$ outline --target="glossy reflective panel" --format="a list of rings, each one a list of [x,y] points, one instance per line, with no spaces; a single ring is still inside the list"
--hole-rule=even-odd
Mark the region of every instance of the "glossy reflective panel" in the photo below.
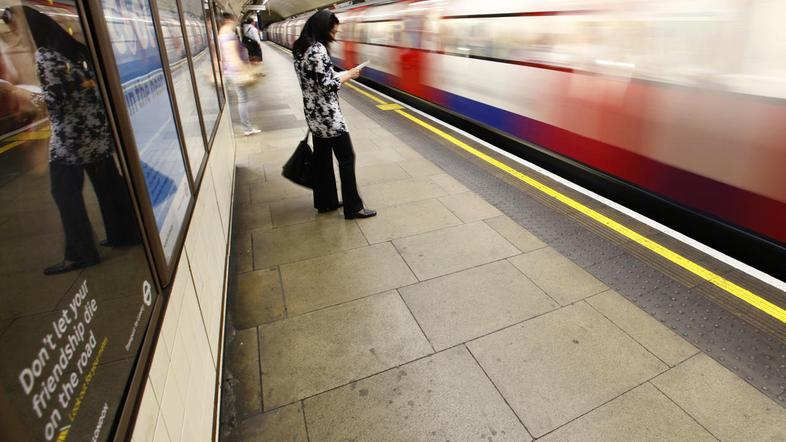
[[[177,106],[190,164],[193,177],[197,176],[201,162],[205,155],[205,147],[196,99],[193,86],[177,4],[174,0],[162,0],[157,2],[164,40],[177,102]],[[194,18],[186,16],[187,26],[199,25],[199,23],[187,23]]]
[[[219,111],[219,105],[216,90],[216,80],[213,72],[211,52],[208,46],[207,24],[200,0],[183,0],[184,15],[187,25],[187,40],[191,51],[196,80],[206,133],[210,138],[216,124]]]
[[[164,76],[159,49],[149,3],[145,0],[104,0],[103,4],[113,51],[116,59],[137,148],[140,156],[148,193],[151,201],[161,242],[168,262],[173,255],[188,207],[190,195],[180,143],[175,124],[171,100]]]
[[[0,355],[0,416],[2,440],[108,440],[122,404],[157,294],[141,239],[135,212],[117,158],[117,150],[98,87],[93,62],[84,42],[77,10],[60,4],[56,7],[8,8],[0,25],[0,250]]]

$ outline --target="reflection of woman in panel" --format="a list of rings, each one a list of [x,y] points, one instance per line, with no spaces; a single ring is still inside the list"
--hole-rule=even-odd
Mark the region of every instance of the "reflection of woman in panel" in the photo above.
[[[87,47],[73,38],[51,18],[27,6],[5,9],[3,20],[16,32],[22,32],[26,20],[36,47],[35,58],[37,70],[51,122],[51,135],[49,145],[49,163],[51,191],[60,213],[65,235],[65,254],[64,261],[44,269],[44,274],[57,274],[96,264],[99,259],[82,192],[85,172],[90,179],[98,199],[107,236],[101,245],[114,246],[131,245],[139,241],[129,199],[111,154],[113,142],[103,104],[97,90]]]

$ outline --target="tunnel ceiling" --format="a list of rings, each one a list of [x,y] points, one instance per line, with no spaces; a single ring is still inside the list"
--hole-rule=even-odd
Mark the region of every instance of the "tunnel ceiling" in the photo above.
[[[267,5],[271,12],[282,17],[287,17],[298,14],[305,11],[316,9],[336,3],[341,3],[336,1],[316,0],[269,0]],[[260,4],[261,0],[257,0]]]

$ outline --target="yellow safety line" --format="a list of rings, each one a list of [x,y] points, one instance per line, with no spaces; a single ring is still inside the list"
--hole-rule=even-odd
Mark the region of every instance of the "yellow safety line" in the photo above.
[[[4,153],[23,143],[25,141],[13,141],[1,146],[0,147],[0,154]]]
[[[347,82],[344,85],[365,96],[371,99],[379,104],[384,105],[389,104],[384,101],[373,95]]]
[[[565,195],[476,149],[447,133],[427,123],[403,110],[397,109],[395,112],[424,128],[449,141],[453,144],[547,195],[580,212],[612,230],[632,240],[655,253],[720,288],[780,321],[786,324],[786,310],[768,301],[744,288],[697,264],[675,252],[643,236],[602,214]],[[350,88],[381,104],[388,104],[377,97],[352,85],[347,83]]]
[[[48,128],[34,131],[24,131],[7,138],[8,142],[6,144],[0,145],[0,154],[4,153],[22,144],[26,141],[46,139],[50,137],[51,133]]]

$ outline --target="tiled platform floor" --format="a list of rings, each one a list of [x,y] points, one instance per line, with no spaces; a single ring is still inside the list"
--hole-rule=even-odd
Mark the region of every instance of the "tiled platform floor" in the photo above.
[[[251,116],[266,131],[254,137],[238,137],[232,261],[233,277],[228,308],[230,327],[237,331],[227,336],[225,397],[222,432],[226,441],[413,441],[644,440],[786,440],[786,410],[704,354],[533,235],[348,103],[342,103],[356,149],[360,190],[368,206],[379,211],[377,218],[345,221],[340,212],[316,215],[308,191],[282,179],[279,169],[305,132],[298,87],[287,56],[271,46],[265,50],[267,76],[257,88]]]

